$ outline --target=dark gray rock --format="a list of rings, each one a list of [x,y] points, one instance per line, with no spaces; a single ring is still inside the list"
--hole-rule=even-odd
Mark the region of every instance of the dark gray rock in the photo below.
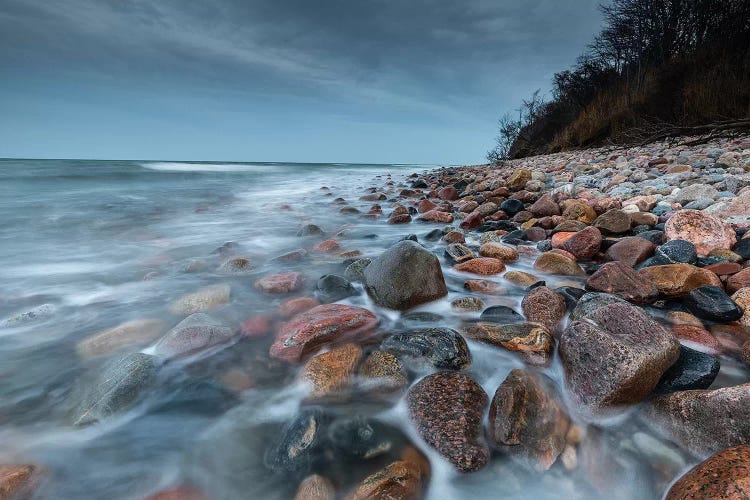
[[[666,393],[686,390],[701,389],[707,389],[713,383],[720,369],[720,363],[717,357],[691,349],[681,344],[679,359],[664,373],[654,392],[661,393]]]
[[[721,287],[714,286],[701,286],[691,290],[683,299],[683,303],[693,314],[702,319],[724,323],[739,320],[743,315],[743,309],[728,296]]]
[[[331,417],[316,409],[309,409],[301,412],[286,427],[279,436],[276,443],[269,448],[265,456],[265,465],[272,470],[295,471],[308,471],[321,458],[322,448],[325,438],[324,429]]]
[[[426,328],[424,329],[415,329],[391,335],[382,342],[381,348],[399,356],[425,359],[436,368],[443,369],[460,370],[470,366],[471,358],[467,344],[461,335],[454,330],[446,328]]]
[[[479,321],[503,324],[518,323],[525,321],[524,317],[513,309],[507,306],[498,305],[486,308],[480,315]]]
[[[330,303],[339,301],[359,293],[349,280],[342,276],[331,274],[320,277],[316,284],[316,289],[315,296],[323,303]]]
[[[447,289],[439,261],[435,256],[417,243],[410,241],[404,241],[398,243],[373,260],[365,270],[365,285],[368,293],[377,305],[392,309],[405,310],[427,302],[434,301],[447,295]]]
[[[362,258],[356,260],[347,266],[344,275],[347,279],[353,282],[364,282],[365,278],[364,275],[364,271],[369,264],[371,263],[371,259],[367,258]]]
[[[697,258],[697,251],[694,244],[685,240],[670,240],[657,248],[656,252],[656,256],[661,257],[667,261],[666,263],[683,263],[694,264]]]

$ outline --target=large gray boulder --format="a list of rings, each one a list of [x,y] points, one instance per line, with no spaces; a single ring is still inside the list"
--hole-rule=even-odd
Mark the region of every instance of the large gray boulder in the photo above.
[[[377,304],[383,307],[399,310],[405,310],[427,302],[433,301],[447,295],[447,289],[438,258],[415,242],[406,240],[398,243],[387,250],[369,264],[364,271],[365,285],[368,293]]]

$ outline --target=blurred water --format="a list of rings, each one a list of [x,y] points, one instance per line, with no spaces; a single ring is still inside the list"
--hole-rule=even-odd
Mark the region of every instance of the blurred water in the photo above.
[[[179,484],[198,484],[213,498],[291,498],[301,477],[270,472],[262,462],[266,449],[299,408],[305,393],[294,383],[297,368],[268,361],[269,338],[236,342],[161,368],[156,386],[136,408],[89,428],[71,428],[68,419],[82,375],[103,363],[103,358],[83,359],[76,353],[76,344],[87,336],[130,320],[149,318],[161,320],[165,331],[184,319],[169,312],[168,305],[177,297],[208,285],[231,284],[231,303],[210,313],[237,330],[242,320],[257,314],[272,314],[286,297],[263,296],[252,287],[255,280],[266,273],[282,270],[300,270],[308,276],[307,296],[319,275],[344,272],[342,257],[313,254],[304,262],[279,264],[271,259],[297,248],[308,248],[321,239],[296,237],[300,224],[317,223],[330,235],[339,234],[343,250],[359,250],[363,256],[374,256],[411,231],[440,257],[445,244],[421,238],[437,225],[391,226],[380,220],[341,214],[338,196],[365,214],[373,203],[358,200],[367,188],[393,182],[392,196],[396,195],[409,173],[426,167],[398,165],[246,164],[167,162],[46,160],[0,160],[0,443],[0,463],[29,462],[42,464],[48,472],[35,497],[62,499],[138,499],[158,489]],[[479,498],[597,498],[584,466],[570,473],[559,467],[541,475],[498,455],[486,469],[473,475],[460,475],[419,440],[406,416],[403,401],[387,404],[356,401],[330,410],[342,418],[362,415],[390,425],[429,456],[433,469],[428,492],[430,499]],[[627,416],[605,427],[601,446],[612,461],[604,475],[614,498],[652,498],[687,464],[682,453],[657,439],[655,449],[646,453],[642,441],[630,439],[641,427]],[[490,396],[512,368],[523,366],[517,358],[498,349],[470,342],[474,362],[468,371]],[[454,327],[477,314],[460,314],[450,309],[451,299],[464,295],[464,274],[445,268],[449,297],[421,308],[445,316],[440,326]],[[326,472],[345,490],[383,464],[342,461]],[[224,257],[214,251],[226,242],[236,243],[236,254],[249,257],[256,269],[246,275],[228,276],[217,271]],[[404,327],[398,314],[376,308],[364,294],[344,301],[370,308],[381,318],[382,330]],[[255,387],[238,394],[222,382],[231,370],[243,371]],[[518,307],[524,290],[510,286],[503,295],[484,298],[487,306],[500,304]],[[524,257],[509,269],[530,271],[532,257]],[[581,283],[567,278],[547,278],[550,286]],[[562,374],[557,361],[546,372],[559,383]],[[386,215],[392,203],[383,201]]]

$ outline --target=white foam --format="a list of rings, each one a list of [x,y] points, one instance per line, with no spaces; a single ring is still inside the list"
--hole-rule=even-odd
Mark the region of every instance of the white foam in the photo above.
[[[141,163],[141,166],[147,169],[159,171],[188,172],[268,172],[276,170],[281,167],[273,165],[226,164],[196,163],[172,162],[150,162],[148,163]]]

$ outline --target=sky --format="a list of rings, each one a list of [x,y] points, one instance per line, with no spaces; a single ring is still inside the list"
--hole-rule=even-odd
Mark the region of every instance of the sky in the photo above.
[[[553,74],[572,65],[602,25],[597,0],[53,0],[0,0],[0,157],[193,160],[198,161],[267,161],[457,164],[481,163],[493,143],[499,117],[537,89],[548,92]]]

